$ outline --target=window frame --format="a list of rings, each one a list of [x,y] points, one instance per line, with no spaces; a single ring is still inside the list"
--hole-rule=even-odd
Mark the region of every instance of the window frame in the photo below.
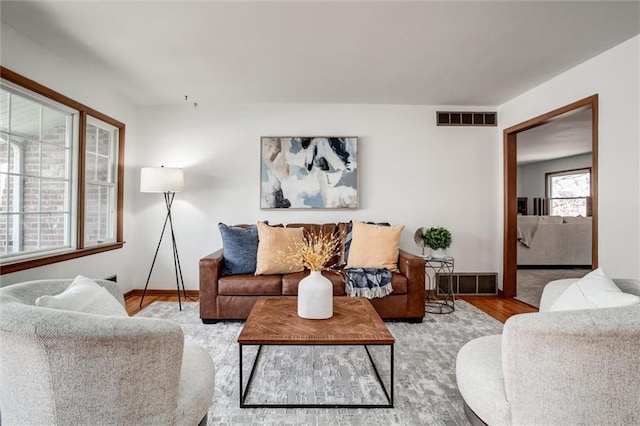
[[[562,170],[545,173],[545,198],[547,205],[548,214],[552,215],[552,200],[556,199],[560,200],[569,199],[585,199],[585,213],[586,217],[590,217],[592,215],[591,200],[593,196],[593,176],[592,167],[581,167],[581,168]],[[556,176],[575,174],[581,173],[582,172],[586,172],[589,176],[589,193],[587,196],[575,197],[551,197],[551,179]]]
[[[77,131],[76,127],[79,120],[79,112],[65,105],[26,89],[9,81],[5,81],[9,93],[32,103],[38,107],[40,126],[42,122],[44,108],[65,115],[65,146],[56,145],[42,139],[42,128],[39,128],[38,137],[31,135],[20,135],[8,128],[8,150],[15,151],[13,168],[9,167],[7,177],[13,176],[14,182],[14,191],[13,196],[14,202],[22,206],[18,210],[15,206],[7,212],[7,224],[9,216],[13,216],[13,220],[21,224],[13,227],[13,242],[23,246],[22,238],[25,232],[23,224],[26,220],[25,216],[38,216],[37,237],[37,246],[42,245],[41,232],[42,217],[59,214],[67,215],[64,227],[64,244],[57,247],[39,248],[26,251],[10,252],[3,254],[6,258],[4,265],[30,259],[68,252],[75,249],[75,236],[76,230],[73,226],[77,209],[77,198],[75,181],[77,160],[75,150],[78,143]],[[38,199],[38,208],[25,210],[23,205],[24,197],[21,191],[15,191],[22,188],[22,182],[26,180],[32,180],[37,181],[40,190],[43,181],[62,183],[66,194],[64,210],[48,211],[42,210],[41,205],[42,200],[40,191]],[[64,176],[47,176],[42,173],[42,150],[47,146],[65,149],[65,157]],[[24,168],[24,162],[27,158],[27,144],[38,145],[38,159],[39,171],[36,176]]]
[[[106,181],[93,180],[88,178],[87,171],[85,167],[85,215],[83,219],[84,223],[84,229],[86,232],[87,226],[87,211],[86,192],[89,186],[99,187],[103,189],[115,189],[116,193],[113,201],[117,204],[117,183],[118,177],[113,175],[114,170],[112,166],[107,167],[107,173],[109,177]],[[87,118],[87,124],[95,127],[97,132],[107,130],[110,132],[114,132],[119,135],[119,128],[89,115]],[[85,235],[84,244],[85,248],[103,244],[109,244],[117,241],[115,229],[111,232],[112,236],[105,241],[101,242],[99,241],[87,240],[87,234],[85,231]],[[119,136],[113,139],[113,151],[110,151],[106,158],[110,161],[114,162],[117,168],[119,149],[118,140]],[[96,171],[98,166],[97,161],[100,157],[105,158],[104,154],[100,154],[98,146],[96,146],[96,152],[91,152],[96,158]],[[90,151],[85,142],[85,149],[84,153],[86,163]],[[107,220],[106,226],[111,229],[112,222]],[[111,198],[107,195],[107,203],[112,202]],[[112,177],[116,182],[111,182]],[[96,134],[96,141],[99,139]],[[85,128],[85,137],[87,130]],[[98,214],[102,213],[99,210]]]
[[[77,207],[73,213],[75,222],[70,225],[75,227],[75,247],[61,253],[43,255],[1,264],[0,269],[0,275],[11,273],[104,252],[122,248],[124,244],[123,235],[123,211],[124,191],[124,158],[125,124],[61,94],[0,65],[0,77],[7,81],[53,101],[78,111],[79,115],[77,158],[77,187],[73,189],[77,192]],[[106,123],[118,129],[118,136],[116,202],[116,241],[86,247],[84,238],[85,200],[85,189],[86,129],[89,116]]]

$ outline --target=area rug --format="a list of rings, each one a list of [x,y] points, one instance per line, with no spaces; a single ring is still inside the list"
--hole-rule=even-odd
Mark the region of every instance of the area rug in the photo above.
[[[182,313],[175,302],[155,302],[136,315],[142,317],[167,319],[180,324],[184,330],[185,340],[201,345],[209,351],[216,367],[216,382],[214,398],[208,417],[210,425],[469,425],[463,411],[462,399],[457,389],[455,375],[455,360],[458,351],[465,343],[477,337],[501,333],[503,324],[463,301],[456,301],[456,311],[451,314],[428,314],[421,325],[396,322],[385,323],[395,338],[395,408],[355,409],[316,408],[312,409],[239,409],[238,360],[237,338],[244,322],[230,322],[205,325],[200,322],[198,303],[184,303]],[[363,403],[378,404],[384,402],[384,398],[363,347],[269,346],[263,350],[247,402],[292,403]],[[389,383],[388,350],[370,347],[383,380]],[[251,354],[245,349],[245,378],[248,374]]]
[[[551,281],[559,279],[572,278],[580,278],[587,274],[591,270],[583,269],[519,269],[517,272],[517,295],[515,299],[523,302],[538,308],[540,307],[540,300],[544,286]]]

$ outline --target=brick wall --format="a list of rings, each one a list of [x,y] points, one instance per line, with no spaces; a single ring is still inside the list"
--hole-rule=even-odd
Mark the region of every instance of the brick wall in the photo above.
[[[66,128],[63,124],[47,129],[42,138],[44,144],[29,138],[12,137],[11,149],[5,144],[0,145],[0,158],[9,159],[9,171],[26,175],[22,177],[2,174],[2,188],[0,188],[0,209],[4,212],[25,212],[21,215],[16,214],[8,216],[3,215],[0,219],[0,253],[10,252],[22,249],[24,251],[59,247],[65,245],[66,231],[65,227],[68,217],[65,208],[65,189],[67,182],[60,180],[66,177],[68,156],[65,146]],[[15,227],[22,227],[22,233],[15,232]],[[18,235],[21,241],[14,241],[14,235]]]

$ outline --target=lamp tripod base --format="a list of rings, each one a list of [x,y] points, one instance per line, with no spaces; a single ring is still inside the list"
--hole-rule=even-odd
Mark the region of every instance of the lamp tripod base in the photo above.
[[[168,223],[169,225],[171,235],[174,265],[177,291],[179,308],[180,312],[182,309],[182,304],[181,299],[180,288],[181,286],[184,299],[190,299],[187,295],[184,283],[178,251],[175,236],[172,220],[171,207],[175,196],[175,192],[165,192],[164,196],[167,212],[160,237],[154,256],[150,270],[148,275],[139,306],[141,310],[143,303],[145,297],[154,266],[156,262],[158,254]]]

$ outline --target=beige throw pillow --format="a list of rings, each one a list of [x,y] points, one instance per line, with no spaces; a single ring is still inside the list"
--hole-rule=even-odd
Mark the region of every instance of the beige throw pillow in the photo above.
[[[296,228],[272,227],[258,221],[257,225],[259,242],[258,246],[256,268],[255,275],[283,274],[302,271],[304,268],[302,264],[284,259],[281,253],[286,253],[293,244],[296,239],[302,241],[304,228]]]
[[[347,264],[346,268],[385,268],[394,272],[398,271],[397,265],[399,252],[399,245],[402,231],[404,226],[400,225],[391,227],[387,226],[372,225],[354,221],[352,231],[352,240],[348,256]]]

